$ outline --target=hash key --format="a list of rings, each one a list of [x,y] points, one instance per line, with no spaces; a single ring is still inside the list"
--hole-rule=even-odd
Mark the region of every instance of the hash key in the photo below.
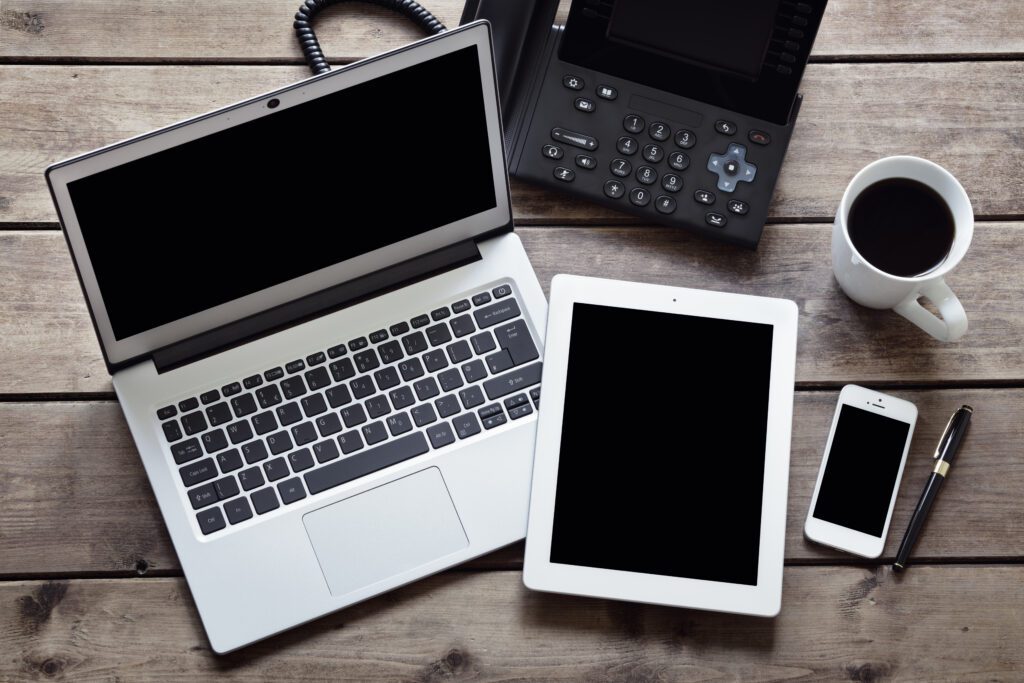
[[[492,374],[498,374],[514,366],[512,358],[506,348],[501,350],[486,357],[487,366]]]

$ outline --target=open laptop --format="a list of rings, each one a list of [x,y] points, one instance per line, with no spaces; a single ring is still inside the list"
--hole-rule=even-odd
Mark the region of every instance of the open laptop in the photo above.
[[[45,172],[115,387],[214,651],[232,650],[525,537],[546,309],[543,292],[512,225],[489,28],[478,22],[206,115],[54,165]]]

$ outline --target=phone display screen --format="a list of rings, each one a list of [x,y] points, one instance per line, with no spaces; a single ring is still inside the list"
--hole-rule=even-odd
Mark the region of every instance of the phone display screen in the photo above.
[[[847,404],[842,406],[813,512],[815,518],[879,538],[882,537],[911,424]]]

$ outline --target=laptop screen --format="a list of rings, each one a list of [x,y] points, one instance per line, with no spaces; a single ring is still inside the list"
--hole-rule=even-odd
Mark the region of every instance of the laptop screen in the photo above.
[[[68,190],[116,340],[125,338],[494,208],[497,202],[477,47],[469,46],[402,69],[70,182]]]

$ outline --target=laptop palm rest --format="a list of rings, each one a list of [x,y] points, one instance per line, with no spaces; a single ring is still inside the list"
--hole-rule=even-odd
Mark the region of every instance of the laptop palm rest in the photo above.
[[[435,466],[306,514],[302,519],[332,595],[341,596],[434,561],[468,546],[469,542],[440,472]]]

